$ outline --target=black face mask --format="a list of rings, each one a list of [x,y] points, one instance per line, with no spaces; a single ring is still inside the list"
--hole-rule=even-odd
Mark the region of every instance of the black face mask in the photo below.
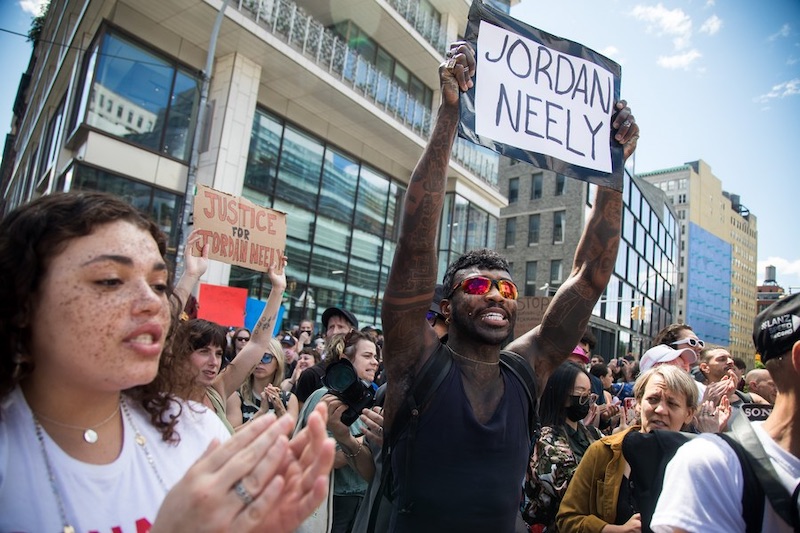
[[[582,406],[577,399],[572,399],[571,405],[566,408],[566,415],[569,420],[576,422],[583,420],[588,414],[592,403],[588,401]]]

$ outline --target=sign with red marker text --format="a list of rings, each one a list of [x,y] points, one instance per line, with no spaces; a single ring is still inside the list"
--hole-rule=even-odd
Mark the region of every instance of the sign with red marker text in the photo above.
[[[199,229],[203,239],[200,246],[209,243],[209,258],[259,271],[266,272],[272,264],[279,264],[283,261],[286,239],[286,213],[259,206],[248,200],[203,186],[198,184],[194,202],[194,228]],[[192,253],[199,255],[196,248]]]
[[[621,190],[623,169],[623,147],[612,139],[611,118],[615,111],[614,105],[619,99],[621,69],[613,61],[579,44],[547,33],[527,25],[479,0],[473,0],[465,38],[475,49],[476,69],[473,87],[462,96],[459,135],[515,159],[574,178]]]

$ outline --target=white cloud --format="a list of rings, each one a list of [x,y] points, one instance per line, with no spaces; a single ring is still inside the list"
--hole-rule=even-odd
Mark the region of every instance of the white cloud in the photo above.
[[[19,0],[19,6],[23,11],[32,15],[33,16],[37,16],[41,14],[42,7],[46,2],[48,0]]]
[[[768,39],[770,41],[774,41],[780,38],[784,38],[789,37],[791,32],[791,26],[787,23],[782,26],[775,34],[769,36]]]
[[[758,274],[758,280],[763,282],[763,278],[767,266],[775,266],[778,285],[786,285],[786,281],[782,282],[781,278],[800,277],[800,259],[791,260],[779,257],[769,257],[765,260],[757,262]]]
[[[690,17],[679,8],[669,10],[660,3],[655,6],[647,6],[639,5],[635,6],[631,14],[634,18],[648,23],[647,32],[655,31],[660,35],[665,35],[672,36],[676,51],[689,47],[692,30],[692,22]]]
[[[773,86],[770,91],[755,98],[754,101],[758,103],[766,103],[773,99],[794,96],[800,94],[800,78],[796,78]]]
[[[793,57],[789,57],[786,62],[786,63],[788,66],[792,66],[798,63],[800,60],[798,60],[798,58]]]
[[[661,67],[672,70],[677,69],[688,69],[691,63],[703,56],[700,52],[694,49],[693,49],[685,53],[669,56],[662,56],[658,58],[657,63]]]
[[[706,33],[712,36],[716,34],[723,26],[722,20],[715,15],[711,15],[702,25],[699,30],[700,33]]]
[[[715,6],[715,0],[707,0],[706,4],[705,5],[706,8],[710,8]]]

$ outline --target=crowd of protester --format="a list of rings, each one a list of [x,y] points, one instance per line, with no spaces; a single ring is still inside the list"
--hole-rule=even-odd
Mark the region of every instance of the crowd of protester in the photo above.
[[[186,316],[190,296],[208,266],[208,253],[195,232],[187,238],[184,276],[171,288],[164,236],[151,221],[123,201],[101,193],[68,193],[45,196],[13,211],[0,224],[0,506],[1,531],[247,531],[329,533],[376,531],[619,531],[742,531],[749,522],[745,466],[716,434],[748,424],[747,404],[774,404],[773,416],[755,427],[756,440],[768,449],[783,500],[759,492],[755,500],[768,502],[756,519],[770,531],[796,531],[800,445],[797,397],[800,387],[800,296],[787,298],[756,317],[754,340],[767,369],[743,369],[723,346],[707,346],[686,323],[665,327],[641,356],[599,353],[586,323],[609,278],[619,238],[621,193],[599,189],[570,277],[556,293],[540,326],[511,340],[518,293],[505,260],[491,250],[470,251],[451,265],[437,286],[435,242],[461,92],[471,89],[476,57],[467,43],[455,43],[440,70],[442,102],[435,130],[409,185],[398,251],[386,290],[382,319],[387,331],[360,326],[352,311],[337,306],[276,331],[276,319],[286,285],[286,259],[269,267],[270,295],[252,329]],[[666,467],[662,497],[630,481],[642,473],[624,443],[661,435],[696,435]],[[630,157],[640,131],[624,101],[615,106],[613,139]],[[691,488],[686,506],[679,499],[682,481]]]

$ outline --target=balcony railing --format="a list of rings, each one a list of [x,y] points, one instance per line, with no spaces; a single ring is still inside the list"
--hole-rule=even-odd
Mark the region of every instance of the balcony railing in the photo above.
[[[260,26],[285,42],[369,100],[386,113],[422,137],[429,138],[433,123],[432,111],[417,100],[371,63],[362,58],[333,32],[325,28],[321,23],[310,16],[299,6],[290,0],[239,0],[237,10],[251,18]],[[460,139],[453,152],[453,157],[490,186],[497,190],[498,159],[497,154],[492,155]]]
[[[419,0],[388,0],[389,4],[414,27],[416,31],[438,51],[441,55],[445,54],[448,48],[448,38],[446,30],[442,27],[439,21],[434,18],[431,14],[421,9]]]

